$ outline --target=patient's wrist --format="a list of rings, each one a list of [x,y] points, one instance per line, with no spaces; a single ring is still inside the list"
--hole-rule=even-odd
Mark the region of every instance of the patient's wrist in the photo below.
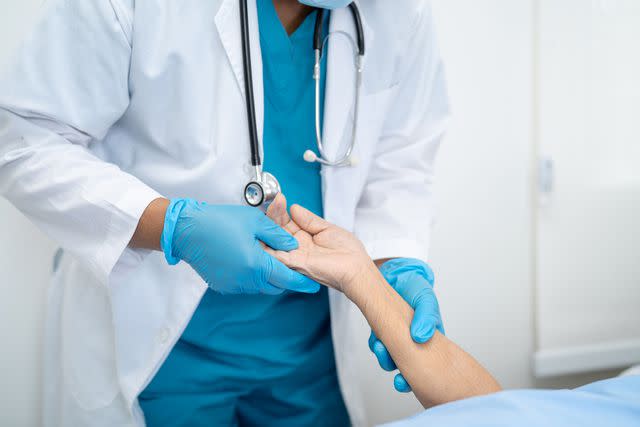
[[[368,294],[370,293],[371,287],[379,283],[383,279],[378,269],[372,260],[363,264],[361,268],[358,270],[358,274],[354,274],[353,279],[344,285],[342,289],[344,294],[357,305],[366,304]]]

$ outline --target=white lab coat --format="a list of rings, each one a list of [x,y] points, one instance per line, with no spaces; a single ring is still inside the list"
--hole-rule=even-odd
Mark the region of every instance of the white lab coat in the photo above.
[[[145,423],[136,399],[161,365],[188,322],[207,286],[186,263],[170,268],[159,253],[126,248],[143,210],[155,197],[188,197],[213,203],[239,204],[251,171],[244,98],[238,0],[49,0],[35,29],[0,80],[0,192],[64,249],[50,288],[46,318],[43,421],[45,426],[141,426]],[[432,212],[433,163],[449,112],[441,61],[435,39],[429,3],[423,0],[360,1],[367,46],[356,150],[359,165],[351,168],[324,168],[322,174],[325,218],[358,234],[373,258],[404,256],[426,259]],[[352,46],[336,37],[329,48],[325,117],[326,150],[332,158],[349,143],[354,94]],[[330,298],[335,352],[342,391],[355,426],[366,423],[360,382],[352,374],[357,363],[349,346],[366,345],[368,331],[358,310],[342,296],[332,291]],[[261,59],[255,2],[249,2],[258,129],[262,133],[263,104]],[[354,34],[353,21],[347,9],[332,14],[331,30]]]

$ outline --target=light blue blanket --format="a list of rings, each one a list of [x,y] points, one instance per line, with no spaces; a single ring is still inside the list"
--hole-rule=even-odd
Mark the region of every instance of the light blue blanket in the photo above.
[[[506,391],[487,396],[477,397],[439,406],[428,410],[411,418],[386,425],[385,427],[473,427],[486,426],[496,427],[507,426],[530,427],[565,427],[569,426],[592,427],[640,427],[640,376],[630,376],[602,381],[590,384],[574,390],[522,390]]]

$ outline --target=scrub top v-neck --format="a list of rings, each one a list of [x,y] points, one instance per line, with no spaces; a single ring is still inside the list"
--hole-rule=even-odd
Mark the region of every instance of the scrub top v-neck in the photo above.
[[[260,28],[260,38],[263,62],[264,100],[265,111],[263,139],[264,151],[264,168],[276,176],[290,205],[296,203],[301,205],[321,216],[323,215],[320,167],[318,163],[306,163],[302,157],[307,148],[317,152],[315,134],[315,93],[313,77],[314,56],[312,49],[312,41],[316,13],[312,13],[290,36],[283,28],[271,1],[258,0]],[[320,106],[324,105],[324,90],[326,73],[322,72]]]
[[[303,425],[342,426],[350,424],[338,384],[332,344],[327,290],[323,287],[319,293],[312,295],[287,292],[279,296],[253,295],[221,295],[208,290],[187,328],[156,376],[139,399],[149,426],[162,425],[177,417],[196,426],[203,415],[210,425],[232,425],[240,420],[252,425]],[[299,203],[319,215],[323,215],[320,165],[304,162],[302,155],[306,149],[315,149],[315,116],[312,43],[316,13],[312,12],[290,36],[283,27],[272,0],[257,0],[264,87],[264,169],[277,177],[289,204]],[[321,105],[324,105],[325,80],[321,81]],[[328,22],[324,22],[324,35],[328,29]],[[176,400],[176,393],[186,398]]]

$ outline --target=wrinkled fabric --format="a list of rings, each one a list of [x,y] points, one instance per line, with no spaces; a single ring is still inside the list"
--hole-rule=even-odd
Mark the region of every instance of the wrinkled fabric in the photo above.
[[[244,187],[252,177],[243,80],[238,0],[113,0],[107,1],[47,0],[31,33],[9,61],[0,78],[0,193],[64,250],[48,292],[43,379],[43,422],[46,427],[76,425],[100,427],[144,425],[136,399],[165,361],[209,288],[199,275],[185,262],[169,267],[162,253],[126,248],[145,208],[157,197],[193,199],[213,204],[242,205]],[[430,0],[380,1],[359,1],[366,44],[354,155],[359,161],[357,168],[322,168],[323,216],[329,221],[356,233],[374,259],[401,257],[427,259],[435,209],[433,189],[435,160],[450,116],[444,66],[439,48]],[[369,388],[362,375],[374,369],[375,358],[362,357],[370,330],[357,308],[341,294],[329,289],[333,345],[341,387],[354,425],[371,425],[363,396]],[[328,44],[324,120],[325,150],[331,158],[344,151],[351,138],[354,103],[354,52],[346,37],[333,37]],[[257,123],[262,136],[264,109],[261,54],[255,0],[248,1]],[[331,11],[330,31],[356,37],[351,11],[346,8]],[[285,345],[281,350],[296,351],[295,345]]]
[[[385,427],[414,427],[435,426],[450,427],[565,427],[569,426],[592,427],[614,426],[619,427],[637,427],[640,423],[640,376],[631,376],[597,382],[572,390],[521,390],[505,391],[486,396],[467,399],[435,407],[409,419],[385,425]]]
[[[213,276],[211,291],[206,293],[187,328],[158,373],[139,398],[148,426],[250,425],[271,426],[348,426],[349,419],[339,387],[330,332],[329,304],[326,287],[312,295],[293,292],[272,292],[278,295],[238,295],[237,290],[248,291],[236,278],[238,261],[252,258],[234,252],[242,245],[242,235],[235,242],[233,236],[252,230],[258,224],[273,224],[259,210],[243,207],[210,207],[219,223],[214,232],[203,237],[211,240],[211,261],[202,256],[202,241],[195,246],[196,270],[204,272],[203,277]],[[301,161],[301,153],[314,145],[314,82],[308,70],[313,70],[312,38],[315,14],[311,14],[290,37],[283,28],[271,0],[257,0],[263,67],[265,110],[263,137],[264,145],[264,168],[276,176],[289,203],[300,203],[322,215],[321,173],[318,166]],[[273,244],[288,247],[291,237],[269,227],[268,233],[275,233]],[[264,254],[250,239],[243,252]],[[191,219],[177,229],[176,235],[193,230]],[[265,288],[262,282],[255,290],[268,294],[277,287]]]

